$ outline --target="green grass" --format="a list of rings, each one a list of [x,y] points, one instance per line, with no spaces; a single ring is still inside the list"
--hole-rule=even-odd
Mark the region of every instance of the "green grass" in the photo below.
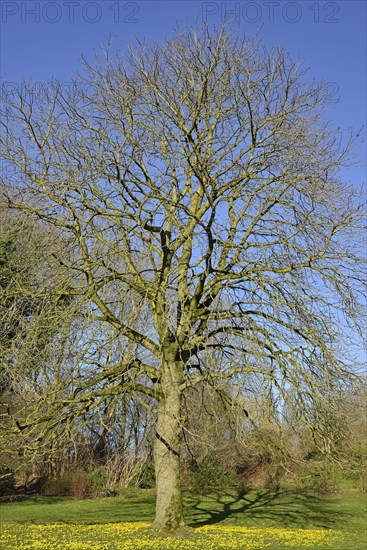
[[[327,496],[297,493],[289,491],[271,492],[264,490],[251,490],[241,498],[229,493],[216,493],[206,496],[198,496],[189,492],[185,493],[185,517],[192,530],[180,541],[175,538],[162,539],[147,534],[146,525],[127,525],[125,533],[123,522],[151,522],[154,514],[155,494],[150,490],[141,490],[129,496],[92,500],[77,501],[65,498],[40,497],[19,503],[1,505],[1,521],[7,535],[3,541],[2,549],[20,548],[107,549],[119,548],[123,550],[150,548],[166,550],[170,548],[234,548],[245,549],[266,548],[271,550],[289,548],[329,548],[333,550],[365,550],[367,546],[366,517],[366,495],[350,490],[337,495]],[[335,540],[312,543],[312,532],[316,535],[324,533],[329,537],[335,534]],[[42,536],[48,538],[49,543],[41,542]],[[26,532],[32,533],[27,544]],[[38,529],[29,525],[41,524]],[[248,527],[246,533],[239,528]],[[53,535],[56,546],[52,546]],[[294,533],[294,540],[288,538]]]

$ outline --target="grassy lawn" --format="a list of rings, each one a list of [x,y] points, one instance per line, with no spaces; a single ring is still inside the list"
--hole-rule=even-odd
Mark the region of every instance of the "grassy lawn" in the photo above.
[[[365,550],[367,546],[366,517],[366,496],[354,490],[327,497],[283,491],[275,493],[264,490],[251,490],[241,498],[223,493],[202,497],[188,492],[185,496],[185,516],[191,529],[181,533],[181,537],[156,534],[147,529],[154,515],[154,491],[141,490],[123,497],[79,501],[63,498],[37,498],[19,503],[5,504],[1,506],[2,533],[0,537],[0,548],[4,550],[19,549],[106,550],[175,549],[226,550],[235,549],[252,550],[265,548],[270,550],[312,548],[339,550]]]

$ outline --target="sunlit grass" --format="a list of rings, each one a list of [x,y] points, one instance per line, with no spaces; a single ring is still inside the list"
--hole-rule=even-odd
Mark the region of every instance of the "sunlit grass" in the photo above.
[[[229,550],[234,549],[253,550],[262,548],[268,550],[297,549],[363,550],[367,549],[366,528],[366,496],[356,491],[347,491],[339,495],[324,496],[287,491],[273,492],[259,489],[249,491],[240,498],[234,493],[214,493],[204,496],[199,496],[190,492],[185,493],[185,516],[190,529],[175,536],[152,532],[148,527],[154,516],[155,494],[153,490],[141,490],[114,498],[78,501],[68,498],[40,497],[23,502],[1,505],[1,520],[2,526],[0,544],[1,550],[143,550],[147,549],[164,550]]]

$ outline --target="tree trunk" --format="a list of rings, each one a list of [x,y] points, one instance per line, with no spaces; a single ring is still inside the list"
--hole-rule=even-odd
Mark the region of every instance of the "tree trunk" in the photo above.
[[[180,391],[179,387],[182,374],[182,367],[175,362],[163,366],[161,384],[162,397],[158,405],[158,413],[156,429],[156,439],[154,445],[154,454],[157,496],[155,521],[151,527],[173,531],[186,525],[183,515],[182,496],[180,480],[180,447],[182,427],[181,420]]]

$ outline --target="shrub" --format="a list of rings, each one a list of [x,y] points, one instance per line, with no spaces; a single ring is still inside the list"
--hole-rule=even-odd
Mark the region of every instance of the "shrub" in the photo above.
[[[326,461],[310,463],[306,468],[305,475],[300,477],[300,484],[303,489],[311,489],[319,493],[329,493],[338,491],[342,480],[342,474],[340,468],[335,464]]]
[[[122,455],[117,455],[109,458],[106,463],[105,468],[108,475],[107,492],[110,493],[118,493],[121,491],[126,491],[127,488],[137,487],[139,482],[141,469],[145,463],[144,459],[137,460],[131,457],[126,457]]]
[[[234,471],[230,469],[221,467],[208,463],[202,463],[202,464],[194,466],[191,475],[192,489],[200,494],[205,494],[210,492],[215,489],[222,490],[230,487],[234,485],[236,481],[236,475]]]
[[[102,466],[96,468],[88,473],[87,477],[87,481],[88,491],[93,498],[96,498],[101,496],[105,496],[109,491],[108,487],[109,479],[109,475],[105,468]]]
[[[14,474],[10,470],[6,469],[0,468],[0,496],[5,495],[13,494],[14,492],[14,483],[15,485]]]
[[[139,474],[137,487],[147,489],[155,487],[155,473],[154,464],[148,462],[142,465]]]
[[[76,500],[80,500],[86,495],[88,487],[88,480],[86,472],[82,470],[78,470],[72,474],[71,479],[71,494]]]
[[[42,494],[48,496],[66,496],[71,495],[71,475],[65,475],[55,479],[49,478],[46,482],[42,489]]]

